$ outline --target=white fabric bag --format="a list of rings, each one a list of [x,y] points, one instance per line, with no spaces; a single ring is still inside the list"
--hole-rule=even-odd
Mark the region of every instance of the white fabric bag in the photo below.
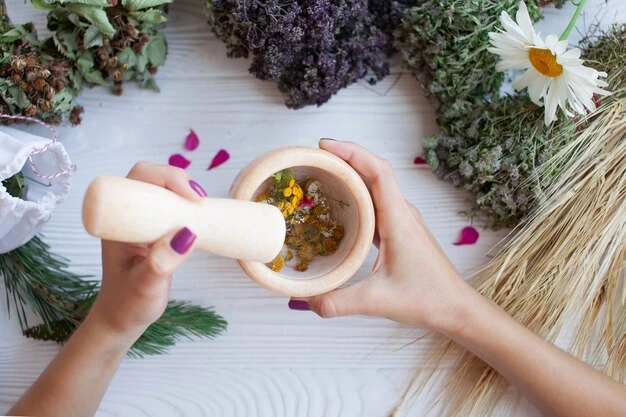
[[[33,135],[22,131],[5,127],[0,127],[0,181],[8,178],[21,171],[25,178],[25,186],[22,192],[22,198],[17,198],[10,195],[4,186],[0,185],[0,254],[10,251],[24,244],[37,234],[49,219],[56,205],[63,201],[69,190],[71,174],[69,172],[52,179],[42,179],[32,170],[28,160],[29,155],[35,151],[39,150],[50,144],[51,139]],[[59,142],[55,142],[44,152],[32,157],[37,171],[41,174],[52,174],[71,170],[71,162],[63,145]]]

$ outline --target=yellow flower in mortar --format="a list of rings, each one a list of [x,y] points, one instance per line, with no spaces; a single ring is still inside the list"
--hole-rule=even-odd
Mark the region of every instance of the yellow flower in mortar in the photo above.
[[[290,200],[288,200],[294,208],[298,207],[303,197],[303,193],[302,189],[299,184],[297,184],[295,180],[291,179],[288,186],[283,189],[283,196]],[[292,212],[288,214],[293,214],[293,210]]]

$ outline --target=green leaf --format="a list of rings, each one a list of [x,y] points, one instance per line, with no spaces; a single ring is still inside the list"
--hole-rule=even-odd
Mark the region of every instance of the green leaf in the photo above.
[[[122,2],[123,6],[127,8],[130,11],[140,10],[150,8],[162,6],[172,2],[172,0],[123,0]]]
[[[57,0],[59,4],[69,5],[71,4],[86,5],[102,7],[110,7],[111,3],[107,0]]]
[[[16,198],[21,198],[22,192],[24,188],[24,177],[22,173],[18,171],[18,173],[2,181],[2,186],[4,186],[8,194]]]
[[[143,75],[143,79],[141,81],[140,86],[143,88],[150,89],[156,92],[157,92],[161,91],[157,84],[155,79],[150,72],[146,71]]]
[[[128,67],[131,68],[135,66],[137,62],[137,56],[133,49],[129,47],[128,47],[123,50],[117,55],[118,62],[122,64],[127,64]]]
[[[138,11],[134,11],[129,13],[129,17],[130,17],[141,23],[144,23],[158,25],[166,23],[167,19],[161,10],[157,9],[149,9],[151,10]]]
[[[51,10],[55,9],[56,6],[52,4],[48,3],[44,0],[30,0],[32,5],[36,8],[39,9],[47,10]]]
[[[289,168],[276,172],[273,177],[273,183],[275,188],[281,190],[286,187],[287,187],[291,179],[295,178],[293,171]]]
[[[139,73],[143,73],[146,69],[148,62],[148,60],[145,53],[145,48],[143,48],[144,50],[136,56],[137,58],[136,67],[136,71]]]
[[[81,75],[85,75],[94,68],[94,59],[93,54],[89,51],[83,51],[78,54],[78,58],[76,61],[75,65],[78,71]]]
[[[79,32],[77,29],[70,32],[68,31],[59,31],[53,36],[53,40],[55,45],[59,52],[68,58],[75,59],[76,55],[75,52],[78,48],[78,38]]]
[[[8,31],[0,35],[0,43],[11,43],[17,40],[24,39],[26,40],[35,46],[37,46],[39,43],[36,37],[25,27],[21,25],[16,25],[15,27]]]
[[[24,29],[24,38],[34,46],[39,46],[40,43],[36,36],[34,32],[25,28]]]
[[[57,92],[52,100],[51,100],[53,108],[55,112],[64,113],[68,112],[72,109],[73,105],[73,96],[69,89],[65,88],[62,90]]]
[[[85,32],[83,36],[83,44],[86,49],[98,46],[102,46],[103,42],[103,35],[100,31],[96,26],[89,26]]]
[[[96,70],[97,69],[92,69],[84,75],[84,77],[85,81],[91,84],[105,85],[109,85],[110,83],[106,80],[103,77],[100,71]]]
[[[154,66],[158,67],[164,64],[167,52],[167,44],[165,38],[161,33],[156,33],[146,47],[146,55],[149,62]]]
[[[0,96],[4,102],[8,105],[11,112],[11,113],[15,113],[15,101],[10,95],[8,91],[8,85],[6,81],[7,80],[0,79]]]
[[[83,17],[98,28],[102,34],[108,37],[111,37],[115,35],[116,31],[111,24],[105,11],[101,7],[79,4],[68,4],[66,8]]]
[[[75,13],[70,13],[67,18],[67,19],[77,27],[80,28],[90,27],[91,25],[82,21],[81,20],[80,16]]]
[[[15,41],[23,38],[23,31],[21,31],[17,26],[1,35],[0,36],[0,42],[5,43],[11,43]]]
[[[72,89],[75,93],[76,95],[82,89],[84,80],[83,74],[79,71],[71,71],[69,74],[70,84],[71,82]]]
[[[7,91],[9,95],[13,98],[13,102],[21,109],[25,109],[31,104],[30,100],[23,90],[19,86],[15,85],[13,86],[9,86]]]

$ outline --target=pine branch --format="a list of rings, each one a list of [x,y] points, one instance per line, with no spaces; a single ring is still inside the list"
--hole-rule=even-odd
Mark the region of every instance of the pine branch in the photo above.
[[[7,307],[10,313],[12,303],[25,336],[41,340],[50,340],[61,343],[67,340],[87,314],[97,295],[99,285],[98,281],[88,280],[67,270],[67,261],[50,252],[50,248],[39,237],[35,237],[23,246],[0,256],[0,276],[5,280]],[[222,333],[227,327],[226,321],[210,309],[180,301],[170,301],[162,317],[147,329],[131,349],[129,355],[139,357],[146,355],[163,354],[182,337],[190,338],[197,337],[212,338]],[[44,322],[29,328],[26,313],[28,307]]]
[[[159,320],[150,326],[134,344],[129,352],[131,357],[142,357],[146,355],[156,355],[166,353],[169,348],[175,345],[176,341],[182,338],[198,337],[203,338],[213,338],[224,332],[227,327],[227,322],[220,316],[215,313],[210,309],[190,304],[186,302],[171,300],[164,313]],[[61,343],[67,340],[71,335],[77,324],[74,320],[61,320],[50,324],[50,330],[43,324],[32,327],[24,330],[24,336],[42,340],[50,340]]]
[[[194,337],[213,338],[224,332],[228,323],[211,309],[191,304],[183,301],[171,300],[164,313],[157,322],[153,323],[133,345],[129,354],[135,357],[140,357],[147,355],[163,354],[178,340],[184,337],[190,339]]]
[[[0,276],[4,277],[7,305],[10,314],[10,305],[13,304],[23,331],[29,327],[26,312],[26,305],[42,320],[47,330],[52,331],[51,323],[66,320],[77,323],[85,316],[88,310],[82,307],[85,301],[95,295],[98,285],[97,281],[83,279],[84,277],[67,271],[67,261],[51,253],[48,245],[42,241],[40,237],[35,237],[24,245],[14,250],[0,256]]]

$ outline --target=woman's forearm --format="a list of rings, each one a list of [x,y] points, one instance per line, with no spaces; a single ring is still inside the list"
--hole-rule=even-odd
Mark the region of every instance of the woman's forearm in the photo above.
[[[494,368],[506,378],[546,416],[563,417],[589,416],[622,417],[626,416],[626,387],[615,381],[544,340],[516,321],[500,308],[468,287],[456,321],[446,329],[439,329],[446,335],[472,352]]]
[[[120,337],[109,332],[98,323],[98,318],[90,315],[64,346],[60,352],[33,385],[13,408],[9,411],[9,415],[66,416],[89,416],[94,415],[114,374],[132,343],[131,338]]]

